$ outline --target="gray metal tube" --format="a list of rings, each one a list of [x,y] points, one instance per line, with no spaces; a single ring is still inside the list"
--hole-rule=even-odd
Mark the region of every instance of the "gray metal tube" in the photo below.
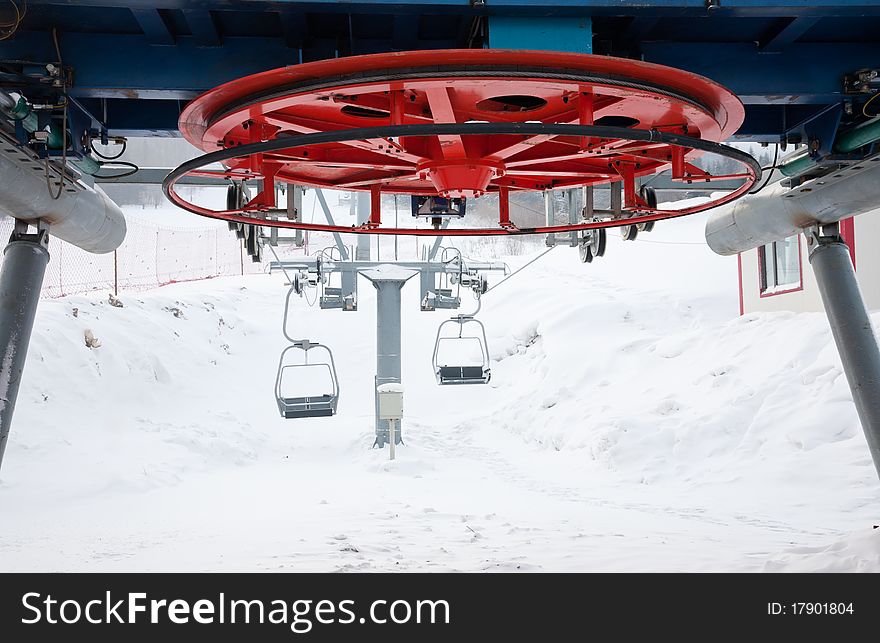
[[[295,184],[288,183],[286,188],[287,192],[287,218],[298,222],[302,222],[302,202],[303,192],[301,187]],[[300,229],[296,229],[294,235],[294,245],[297,247],[303,247],[304,243],[303,231]],[[277,236],[277,229],[273,227],[272,231]]]
[[[374,391],[376,437],[375,445],[381,448],[388,442],[389,432],[387,420],[379,420],[377,387],[383,384],[392,383],[401,383],[401,289],[407,281],[418,273],[414,270],[404,268],[398,265],[384,264],[360,273],[372,282],[377,291],[377,364]],[[401,421],[396,424],[395,442],[400,444],[402,436]]]
[[[434,260],[444,238],[441,236],[437,236],[434,241],[429,252],[427,259],[429,262]],[[444,218],[441,224],[441,230],[447,229],[450,223],[450,218]]]
[[[357,192],[352,196],[355,196],[357,201],[357,224],[361,225],[368,222],[370,217],[371,203],[370,204],[371,196],[369,192]],[[355,259],[359,261],[369,261],[371,254],[371,235],[363,235],[358,235],[355,255]]]
[[[810,245],[809,260],[814,271],[825,309],[875,467],[880,477],[880,350],[858,284],[847,246],[843,242],[820,240],[808,235]]]
[[[108,253],[114,251],[123,242],[126,232],[125,218],[120,208],[100,189],[93,189],[75,182],[67,182],[58,199],[53,199],[46,184],[45,171],[42,162],[23,162],[12,153],[0,150],[0,215],[6,215],[19,220],[49,224],[51,235],[93,253]]]
[[[732,255],[798,234],[806,228],[819,224],[830,224],[849,217],[875,210],[880,204],[880,163],[867,161],[808,182],[792,189],[786,188],[780,183],[771,184],[757,194],[741,198],[733,204],[716,209],[711,213],[706,225],[706,240],[712,251],[722,255]]]
[[[0,110],[7,113],[13,109],[16,105],[18,101],[11,96],[7,91],[0,89]]]
[[[13,235],[13,240],[5,247],[0,278],[0,466],[2,461],[11,425],[44,276],[49,259],[48,244],[48,234],[44,230],[37,235]]]
[[[336,225],[329,207],[321,189],[316,187],[315,193],[327,220],[328,224],[332,225]],[[349,261],[349,254],[340,234],[336,232],[332,232],[333,236],[341,257],[343,261]]]
[[[401,290],[404,282],[397,280],[378,280],[373,282],[377,290],[377,363],[375,381],[375,387],[388,383],[401,383]],[[376,418],[376,442],[381,449],[388,440],[389,432],[389,421]],[[396,444],[402,440],[402,427],[399,423],[395,435]],[[378,417],[378,396],[376,402],[376,411]]]

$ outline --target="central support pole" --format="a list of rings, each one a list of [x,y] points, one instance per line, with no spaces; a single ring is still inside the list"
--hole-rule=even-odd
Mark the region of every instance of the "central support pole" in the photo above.
[[[5,249],[0,276],[0,465],[2,461],[9,434],[44,276],[49,259],[47,231],[42,230],[35,234],[26,234],[17,222],[15,231]]]
[[[370,219],[371,201],[370,194],[362,191],[353,194],[357,202],[357,225],[360,226],[367,223]],[[357,235],[357,244],[354,258],[358,261],[370,261],[370,235]]]
[[[387,264],[360,273],[372,282],[377,291],[377,363],[374,390],[381,385],[391,383],[401,383],[401,290],[406,281],[416,275],[417,271]],[[389,420],[379,420],[378,395],[376,393],[375,406],[375,426],[376,436],[374,445],[382,449],[389,441]],[[394,438],[396,445],[402,442],[402,425],[397,423]]]
[[[880,477],[880,351],[870,318],[859,288],[848,248],[837,233],[822,235],[816,230],[807,232],[809,251],[809,260],[814,272],[832,332],[875,467]]]

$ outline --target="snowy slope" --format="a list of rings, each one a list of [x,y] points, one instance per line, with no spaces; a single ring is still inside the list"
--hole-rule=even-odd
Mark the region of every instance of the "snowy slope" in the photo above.
[[[569,248],[558,248],[484,297],[482,317],[489,331],[493,376],[487,387],[437,387],[429,366],[434,334],[445,313],[420,313],[415,282],[404,289],[405,445],[392,463],[385,452],[371,450],[375,327],[374,289],[362,279],[359,312],[320,311],[297,299],[294,334],[328,343],[334,350],[343,390],[337,418],[289,421],[279,419],[272,395],[277,357],[284,344],[280,330],[284,288],[281,274],[219,279],[122,296],[122,309],[97,295],[42,302],[0,483],[0,570],[695,570],[799,570],[880,571],[879,486],[823,316],[767,313],[737,317],[735,260],[716,257],[701,242],[702,220],[692,217],[660,226],[642,241],[623,243],[612,232],[607,257],[586,267]],[[102,345],[89,349],[82,338],[88,329]],[[512,268],[530,257],[514,257]]]

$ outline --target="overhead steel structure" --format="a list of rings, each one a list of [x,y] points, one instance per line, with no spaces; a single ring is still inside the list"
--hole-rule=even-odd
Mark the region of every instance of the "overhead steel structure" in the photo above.
[[[737,130],[745,116],[741,102],[724,88],[695,74],[630,60],[582,54],[512,50],[441,50],[343,58],[282,68],[233,81],[208,92],[188,104],[180,118],[181,133],[206,154],[175,169],[163,183],[172,202],[197,214],[245,224],[339,232],[449,236],[565,232],[620,225],[621,217],[640,223],[695,213],[733,200],[747,192],[762,173],[759,165],[750,155],[720,144]],[[524,229],[509,217],[509,193],[610,184],[623,185],[623,210],[600,219]],[[500,200],[499,225],[491,228],[391,228],[383,226],[380,206],[382,192],[470,199],[494,191]],[[276,181],[371,193],[370,219],[355,228],[266,218],[275,208]],[[719,198],[682,210],[661,210],[638,195],[636,179],[666,170],[683,185],[741,178],[740,186]],[[175,182],[188,175],[262,181],[262,191],[241,208],[218,211],[185,201],[174,189]],[[739,163],[740,171],[715,177],[692,163],[704,153],[720,154]],[[220,162],[225,170],[205,169]]]
[[[345,228],[328,221],[314,229],[343,232],[429,235],[567,233],[586,259],[601,255],[603,228],[624,225],[631,235],[661,219],[694,211],[666,211],[639,189],[639,177],[663,171],[671,181],[711,182],[734,178],[733,190],[715,204],[742,196],[762,175],[753,160],[722,145],[734,139],[804,147],[781,164],[787,182],[715,217],[708,232],[710,246],[722,252],[737,252],[793,230],[808,230],[817,248],[838,248],[833,223],[848,212],[845,184],[855,185],[877,152],[880,73],[880,6],[872,0],[622,0],[264,0],[7,0],[0,31],[0,102],[11,172],[43,170],[50,193],[59,195],[59,208],[19,202],[8,185],[0,188],[0,207],[13,218],[36,225],[40,237],[24,238],[26,223],[18,224],[16,241],[44,245],[47,231],[99,252],[114,248],[125,232],[112,207],[87,192],[76,207],[62,207],[92,179],[130,171],[102,147],[133,135],[185,135],[207,154],[171,173],[164,184],[171,199],[189,210],[227,220],[254,244],[256,225],[306,229],[293,200],[278,208],[273,182],[362,190],[357,227]],[[824,297],[870,444],[880,444],[880,428],[864,407],[880,397],[879,359],[850,364],[852,355],[877,350],[865,333],[845,330],[865,317],[851,274],[844,289]],[[455,199],[496,192],[501,203],[497,227],[437,224],[408,228],[387,225],[379,204],[383,191]],[[506,197],[515,191],[583,187],[583,214],[571,211],[567,224],[523,227],[510,217]],[[216,179],[260,180],[262,189],[221,212],[184,202],[174,190],[175,182]],[[6,261],[0,298],[28,302],[39,267]],[[810,255],[826,294],[843,268],[828,259],[841,253],[817,250]],[[714,152],[739,162],[731,177],[713,176],[699,167],[699,157]],[[20,356],[23,342],[0,319],[0,349]],[[610,209],[593,207],[592,187],[612,185]],[[11,388],[0,414],[4,440],[15,395]],[[360,242],[354,259],[368,260],[368,246]],[[352,270],[339,269],[348,280],[337,290],[351,288]],[[30,272],[18,279],[5,274],[13,269]],[[216,161],[226,166],[219,173],[204,164]],[[832,209],[818,196],[827,186]],[[850,214],[868,209],[862,198]],[[77,236],[98,226],[102,233]]]

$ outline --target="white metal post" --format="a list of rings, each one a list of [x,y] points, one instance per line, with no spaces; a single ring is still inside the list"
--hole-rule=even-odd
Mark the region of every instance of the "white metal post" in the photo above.
[[[389,459],[394,461],[395,457],[395,448],[396,444],[395,435],[395,430],[396,420],[392,419],[388,419],[389,437]]]

